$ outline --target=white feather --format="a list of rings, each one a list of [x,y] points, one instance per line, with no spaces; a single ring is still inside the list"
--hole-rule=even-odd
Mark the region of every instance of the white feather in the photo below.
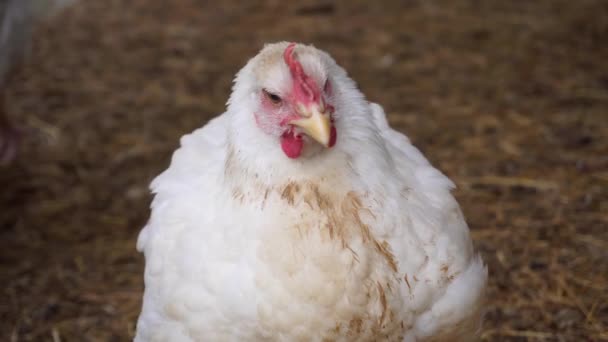
[[[139,236],[138,249],[146,255],[144,300],[135,341],[380,341],[470,340],[476,335],[487,272],[479,256],[474,253],[467,226],[458,205],[450,193],[453,183],[427,161],[405,136],[389,128],[381,106],[367,103],[350,78],[327,54],[308,46],[297,46],[303,68],[320,82],[327,77],[332,80],[338,142],[332,149],[314,149],[295,161],[284,156],[275,135],[262,133],[251,115],[257,98],[252,95],[261,84],[280,90],[288,72],[280,58],[271,61],[286,48],[286,43],[269,45],[238,73],[227,112],[182,139],[169,168],[154,180],[151,187],[155,194],[150,220]]]

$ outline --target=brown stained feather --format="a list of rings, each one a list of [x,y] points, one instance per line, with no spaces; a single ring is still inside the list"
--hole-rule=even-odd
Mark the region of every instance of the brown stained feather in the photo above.
[[[295,198],[298,194],[300,190],[300,185],[297,183],[292,181],[287,184],[283,189],[282,193],[281,194],[281,198],[286,200],[290,205],[294,205],[295,201]]]
[[[359,257],[357,253],[348,245],[346,245],[345,248],[346,248],[352,253],[354,261],[358,263],[359,263]]]
[[[395,313],[394,311],[389,309],[388,312],[388,317],[389,315],[388,320],[390,322],[394,322],[395,320]]]
[[[325,189],[313,182],[301,182],[291,181],[274,189],[286,204],[295,208],[305,205],[328,221],[322,226],[324,236],[328,239],[341,243],[343,248],[349,250],[353,254],[355,262],[359,262],[358,255],[349,245],[350,241],[354,239],[359,239],[385,263],[395,274],[395,281],[402,279],[397,279],[398,264],[388,242],[379,240],[374,236],[369,225],[365,223],[364,219],[375,219],[373,213],[365,207],[360,195],[353,190],[341,195]],[[370,283],[366,293],[368,300],[377,302],[380,310],[377,316],[356,316],[344,323],[343,328],[350,338],[354,339],[372,331],[375,337],[385,333],[388,325],[399,329],[398,318],[388,305],[387,292],[394,292],[390,282],[378,281]],[[307,229],[313,228],[300,225],[295,225],[300,237],[306,234]],[[409,288],[409,280],[406,280]]]
[[[390,268],[396,273],[398,270],[397,263],[388,243],[388,242],[384,241],[381,243],[374,239],[374,243],[378,251],[385,259]]]
[[[333,207],[332,202],[328,196],[321,193],[321,192],[318,185],[311,183],[307,183],[308,188],[310,189],[316,204],[318,208],[325,211],[330,209]]]
[[[261,204],[262,209],[264,208],[270,192],[271,188],[266,188],[264,193],[264,197],[262,201],[262,206]]]
[[[364,224],[360,217],[360,213],[362,209],[362,204],[360,199],[354,191],[350,191],[346,194],[346,198],[343,202],[342,209],[344,213],[349,213],[351,217],[355,220],[355,225],[359,228],[363,241],[366,242],[372,240],[370,230],[368,225]]]
[[[445,264],[442,264],[440,268],[440,270],[442,273],[445,279],[448,283],[452,281],[459,273],[460,272],[457,272],[453,274],[449,274],[449,265]]]
[[[245,195],[240,187],[235,187],[233,190],[232,195],[233,199],[238,202],[243,203],[244,199],[245,199]]]
[[[237,203],[244,204],[245,200],[250,201],[259,198],[258,194],[264,194],[264,198],[262,202],[262,209],[272,188],[259,181],[257,174],[253,175],[249,173],[249,171],[241,166],[237,161],[237,155],[234,149],[229,145],[224,165],[224,176],[228,186],[232,186],[232,197]],[[235,180],[241,180],[243,179],[249,179],[249,182],[238,182]],[[234,176],[238,174],[238,178]]]
[[[390,245],[385,241],[379,242],[372,234],[369,225],[365,224],[361,217],[362,212],[372,218],[376,218],[370,209],[364,207],[360,196],[354,191],[350,191],[340,200],[332,200],[331,196],[322,192],[320,188],[317,184],[310,182],[306,182],[301,185],[295,181],[291,181],[281,188],[281,198],[287,202],[290,206],[295,206],[302,202],[306,203],[311,209],[320,211],[326,216],[328,221],[326,225],[324,226],[330,239],[335,240],[340,240],[345,248],[348,246],[348,240],[354,235],[358,235],[364,243],[371,243],[376,250],[385,260],[390,269],[397,274],[398,270],[398,265],[395,257],[391,250]]]
[[[348,335],[351,336],[355,336],[360,334],[362,330],[363,323],[363,319],[360,317],[355,317],[349,321],[348,330]]]
[[[334,225],[330,224],[325,225],[327,226],[330,238],[333,239],[334,239]]]
[[[412,294],[412,289],[408,279],[408,275],[406,273],[404,276],[404,280],[408,288],[410,295]]]
[[[382,286],[379,281],[377,284],[379,296],[380,303],[382,308],[382,312],[379,321],[378,325],[382,325],[386,316],[387,310],[388,309],[386,295],[383,286]]]
[[[429,260],[429,256],[427,255],[426,255],[424,260],[422,264],[418,267],[417,272],[419,272],[428,265]],[[416,280],[417,282],[417,279]]]

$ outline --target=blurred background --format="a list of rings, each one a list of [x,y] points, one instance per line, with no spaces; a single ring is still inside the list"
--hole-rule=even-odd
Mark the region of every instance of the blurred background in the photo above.
[[[267,42],[290,40],[310,43],[329,52],[352,76],[369,99],[383,105],[393,126],[407,134],[432,162],[458,184],[457,196],[467,217],[475,243],[489,265],[490,277],[483,341],[608,341],[608,0],[479,1],[471,0],[339,1],[287,1],[103,0],[2,0],[2,25],[7,25],[6,9],[15,3],[28,4],[21,39],[2,48],[0,64],[11,62],[2,80],[6,121],[2,129],[20,138],[15,160],[0,168],[0,280],[2,291],[0,306],[0,340],[5,341],[128,341],[132,336],[143,290],[143,258],[135,250],[135,238],[147,219],[150,199],[147,187],[152,178],[166,168],[180,136],[200,126],[224,111],[234,74]],[[8,48],[24,51],[26,58],[16,57]]]

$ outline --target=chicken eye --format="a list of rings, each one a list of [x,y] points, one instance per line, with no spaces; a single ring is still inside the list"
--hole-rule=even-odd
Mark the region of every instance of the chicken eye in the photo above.
[[[275,94],[271,93],[264,89],[263,91],[265,95],[272,103],[277,105],[281,103],[282,101],[281,97]]]

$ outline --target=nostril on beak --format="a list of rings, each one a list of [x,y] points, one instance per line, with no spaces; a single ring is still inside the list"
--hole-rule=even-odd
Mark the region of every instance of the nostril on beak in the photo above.
[[[324,113],[325,113],[325,103],[322,101],[320,101],[319,104],[319,109],[318,107],[319,112]]]

